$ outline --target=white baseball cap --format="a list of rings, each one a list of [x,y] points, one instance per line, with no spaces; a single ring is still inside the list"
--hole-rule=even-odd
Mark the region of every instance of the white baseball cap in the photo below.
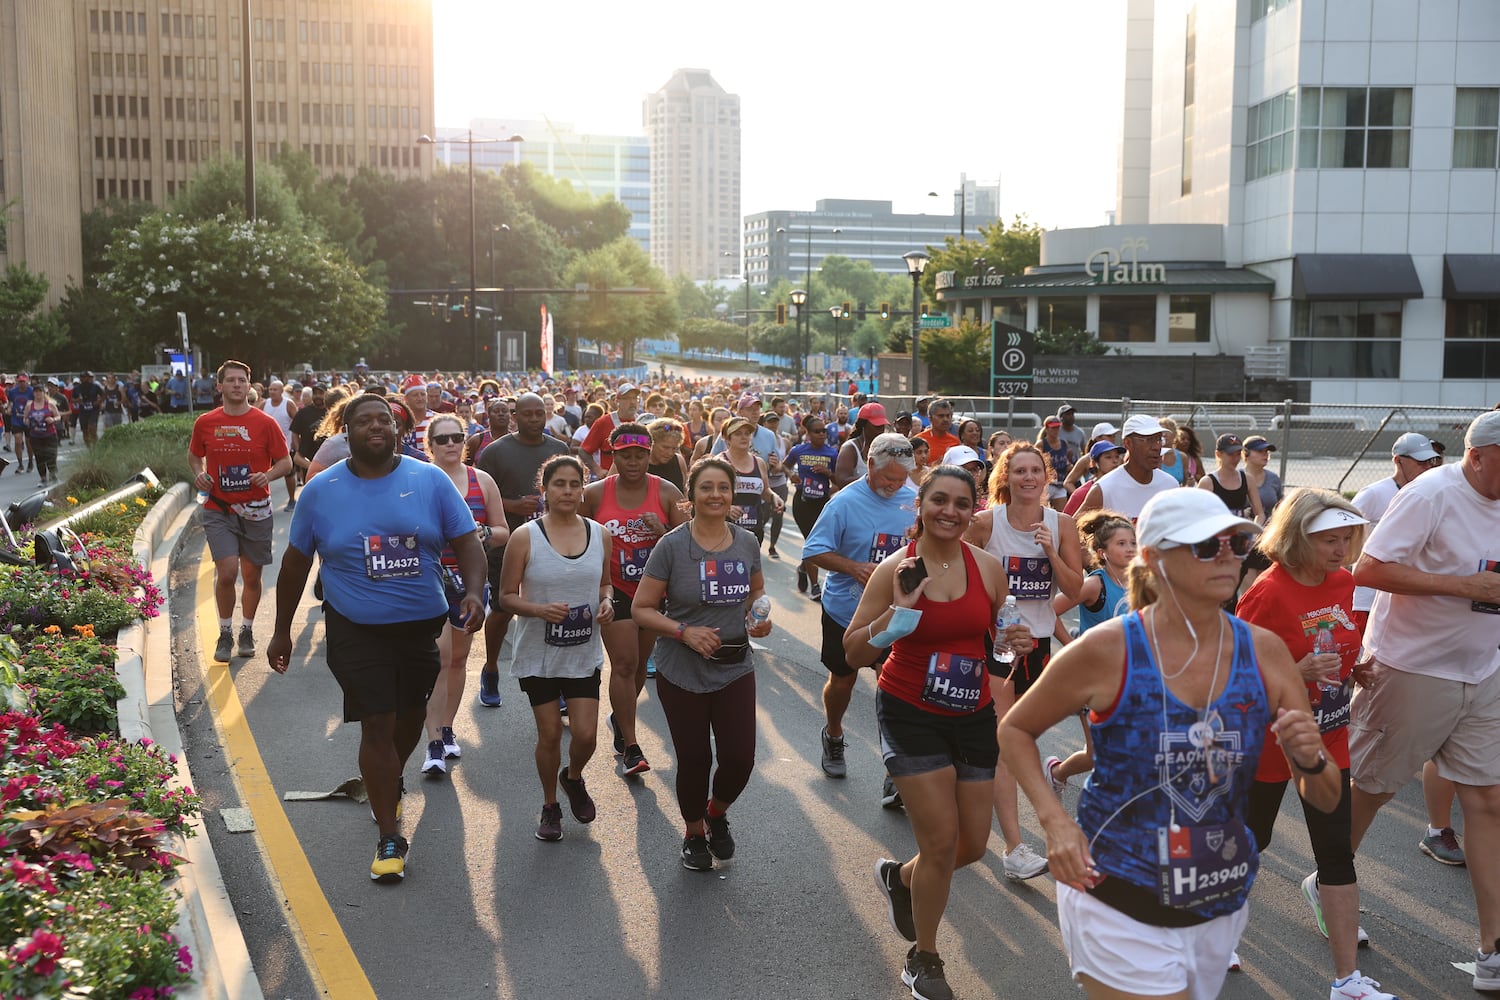
[[[1322,531],[1369,524],[1368,519],[1350,511],[1335,507],[1331,507],[1321,512],[1308,523],[1305,529],[1306,533],[1311,535]]]
[[[1099,422],[1093,426],[1089,438],[1094,439],[1105,436],[1112,436],[1119,433],[1119,428],[1108,422]]]
[[[1259,532],[1262,528],[1254,522],[1230,513],[1223,501],[1210,491],[1198,489],[1173,489],[1153,496],[1144,506],[1137,524],[1137,539],[1141,548],[1165,549],[1201,542],[1231,529]]]
[[[962,466],[971,463],[984,461],[972,447],[961,445],[949,448],[942,460],[942,464]]]
[[[1401,435],[1392,446],[1392,456],[1397,457],[1407,457],[1417,461],[1426,462],[1438,457],[1438,452],[1432,448],[1431,440],[1424,435],[1412,431]]]
[[[1468,449],[1500,444],[1500,411],[1492,410],[1483,413],[1476,417],[1467,430],[1465,438],[1465,448]]]
[[[1139,414],[1130,417],[1124,422],[1123,433],[1127,436],[1135,435],[1146,436],[1157,436],[1167,433],[1156,418],[1147,415]]]

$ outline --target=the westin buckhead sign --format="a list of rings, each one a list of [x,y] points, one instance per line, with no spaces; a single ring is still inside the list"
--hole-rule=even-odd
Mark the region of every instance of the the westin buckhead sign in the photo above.
[[[1149,249],[1147,241],[1143,238],[1125,240],[1117,251],[1111,248],[1101,248],[1090,254],[1084,263],[1085,274],[1099,285],[1163,284],[1167,281],[1166,267],[1162,264],[1140,263],[1138,257],[1140,252]]]

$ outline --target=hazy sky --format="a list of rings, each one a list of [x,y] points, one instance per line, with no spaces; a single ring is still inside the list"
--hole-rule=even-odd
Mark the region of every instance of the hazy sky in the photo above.
[[[720,85],[741,98],[743,212],[812,208],[818,198],[889,198],[898,212],[948,213],[961,171],[983,183],[1002,182],[1002,214],[1025,213],[1045,227],[1098,225],[1114,204],[1116,151],[1120,133],[1124,0],[993,0],[989,4],[761,0],[757,5],[671,1],[539,3],[522,0],[435,0],[437,125],[464,126],[473,118],[549,119],[600,134],[643,134],[642,97],[661,87],[678,67],[706,68]]]

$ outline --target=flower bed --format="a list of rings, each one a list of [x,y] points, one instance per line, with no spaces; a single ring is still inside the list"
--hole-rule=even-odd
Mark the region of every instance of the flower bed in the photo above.
[[[115,702],[123,691],[114,672],[116,651],[109,641],[122,626],[157,614],[164,598],[131,555],[131,539],[151,502],[111,504],[76,525],[85,554],[69,574],[33,566],[0,566],[0,999],[102,997],[159,1000],[193,979],[193,958],[171,932],[177,919],[178,894],[172,883],[181,858],[172,848],[193,832],[190,821],[201,809],[197,794],[176,784],[176,759],[148,741],[130,742],[118,736]],[[17,532],[25,556],[32,555],[30,531]]]

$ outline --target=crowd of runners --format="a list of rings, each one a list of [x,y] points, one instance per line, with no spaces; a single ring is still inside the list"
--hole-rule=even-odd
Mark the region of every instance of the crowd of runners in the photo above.
[[[1330,998],[1392,998],[1357,966],[1368,936],[1359,925],[1358,846],[1381,806],[1420,772],[1430,817],[1419,849],[1440,863],[1469,866],[1478,914],[1475,989],[1500,992],[1500,654],[1500,411],[1477,414],[1453,463],[1426,436],[1405,434],[1393,446],[1392,475],[1352,499],[1307,486],[1287,491],[1269,468],[1270,441],[1221,435],[1205,458],[1192,429],[1142,415],[1084,430],[1064,405],[1033,440],[986,428],[937,397],[900,413],[860,396],[793,399],[745,380],[374,377],[255,383],[247,366],[227,361],[216,377],[217,407],[198,419],[190,450],[215,572],[220,660],[254,655],[261,568],[272,562],[272,484],[283,478],[293,516],[276,587],[276,626],[266,652],[276,672],[291,667],[292,621],[310,575],[325,614],[327,664],[343,690],[345,720],[361,724],[359,763],[379,832],[371,879],[400,882],[409,852],[399,824],[409,758],[435,780],[463,753],[456,729],[474,633],[483,632],[478,703],[500,706],[506,666],[535,718],[541,842],[564,838],[564,798],[573,823],[593,822],[601,686],[610,692],[604,735],[630,780],[671,758],[686,869],[707,872],[736,853],[729,817],[755,766],[757,643],[775,628],[774,602],[820,602],[823,726],[815,744],[826,778],[883,766],[882,807],[906,811],[918,847],[914,857],[870,859],[893,929],[911,945],[900,979],[919,1000],[951,998],[937,941],[954,871],[983,857],[997,823],[1007,878],[1055,877],[1060,927],[1073,975],[1091,997],[1215,997],[1233,968],[1254,880],[1289,783],[1301,797],[1316,864],[1301,886],[1327,948]],[[779,559],[787,506],[800,535],[795,592],[767,594],[762,559]],[[671,746],[643,745],[635,708],[652,676]],[[1081,750],[1042,761],[1036,740],[1056,725],[1082,726]],[[848,715],[859,670],[877,671],[876,718]],[[870,725],[883,761],[850,759],[846,727]],[[1022,838],[1018,796],[1027,795],[1046,840],[1040,851]],[[1450,816],[1456,799],[1465,820],[1462,841]]]

